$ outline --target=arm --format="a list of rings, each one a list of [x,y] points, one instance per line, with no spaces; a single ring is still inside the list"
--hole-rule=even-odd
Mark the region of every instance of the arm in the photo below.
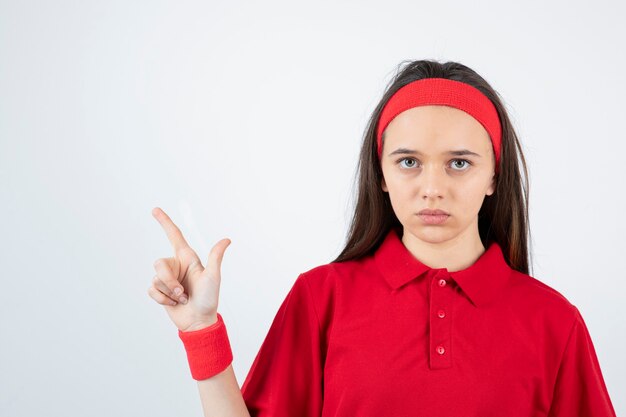
[[[301,274],[283,302],[255,359],[243,386],[239,388],[231,364],[232,358],[224,323],[221,319],[213,323],[206,323],[178,333],[185,345],[193,378],[197,380],[205,417],[293,417],[320,417],[323,400],[323,353],[325,344],[322,340],[317,313],[314,309],[308,285]]]
[[[175,257],[158,259],[153,265],[157,273],[147,293],[160,304],[164,305],[167,312],[178,329],[178,335],[184,344],[193,378],[198,381],[198,387],[205,416],[226,417],[250,417],[235,377],[231,362],[233,358],[225,326],[221,317],[217,312],[219,289],[221,278],[220,268],[225,249],[230,243],[230,239],[222,239],[212,249],[205,269],[197,255],[185,240],[182,233],[165,212],[158,208],[153,208],[152,214],[162,226],[175,252]]]
[[[326,343],[321,331],[317,313],[314,304],[315,297],[310,290],[303,273],[296,281],[280,307],[241,387],[241,392],[251,417],[318,417],[322,416],[323,398],[323,378]]]
[[[231,364],[222,372],[207,379],[198,381],[198,385],[203,411],[205,417],[251,417],[245,404]]]
[[[552,403],[548,417],[567,417],[571,416],[584,417],[615,417],[615,412],[607,390],[593,343],[587,327],[578,309],[575,309],[575,321],[570,333],[569,338],[562,357],[555,385]]]
[[[217,314],[206,323],[201,323],[191,326],[184,331],[179,331],[179,337],[183,342],[187,355],[192,376],[196,380],[205,417],[250,417],[232,367],[232,353],[224,321],[221,315]]]

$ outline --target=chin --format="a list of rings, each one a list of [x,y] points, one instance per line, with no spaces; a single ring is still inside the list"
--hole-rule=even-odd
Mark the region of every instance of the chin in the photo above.
[[[426,243],[433,244],[439,244],[447,241],[451,239],[447,237],[436,237],[428,236],[424,237],[418,236],[419,239]]]
[[[427,227],[420,226],[416,228],[405,228],[405,233],[409,233],[418,239],[424,242],[435,244],[444,242],[449,240],[455,237],[455,234],[450,231],[443,228],[436,228],[431,226]]]

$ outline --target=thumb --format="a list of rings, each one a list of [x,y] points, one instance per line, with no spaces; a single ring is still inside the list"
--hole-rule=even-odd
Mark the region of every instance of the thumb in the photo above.
[[[220,278],[221,276],[221,265],[224,253],[226,249],[230,244],[232,240],[225,238],[219,241],[214,245],[209,254],[208,259],[207,267],[205,272],[210,276]]]

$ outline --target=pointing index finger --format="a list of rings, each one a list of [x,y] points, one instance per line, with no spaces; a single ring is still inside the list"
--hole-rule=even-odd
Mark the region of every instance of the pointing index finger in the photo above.
[[[189,246],[180,230],[173,222],[170,218],[162,209],[156,207],[152,210],[152,214],[157,220],[165,231],[168,238],[176,253],[180,250]]]

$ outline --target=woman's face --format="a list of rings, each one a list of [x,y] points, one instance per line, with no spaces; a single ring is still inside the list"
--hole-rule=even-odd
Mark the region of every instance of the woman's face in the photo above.
[[[410,233],[423,242],[436,243],[462,241],[474,243],[480,242],[478,230],[478,213],[486,195],[492,195],[495,189],[494,176],[495,160],[491,142],[488,133],[478,121],[464,111],[448,106],[430,105],[412,108],[401,113],[390,122],[386,129],[381,161],[383,174],[382,189],[388,193],[394,212],[404,227],[404,234]],[[437,218],[417,215],[423,209],[443,210],[450,215],[441,217],[444,221],[436,224]]]

